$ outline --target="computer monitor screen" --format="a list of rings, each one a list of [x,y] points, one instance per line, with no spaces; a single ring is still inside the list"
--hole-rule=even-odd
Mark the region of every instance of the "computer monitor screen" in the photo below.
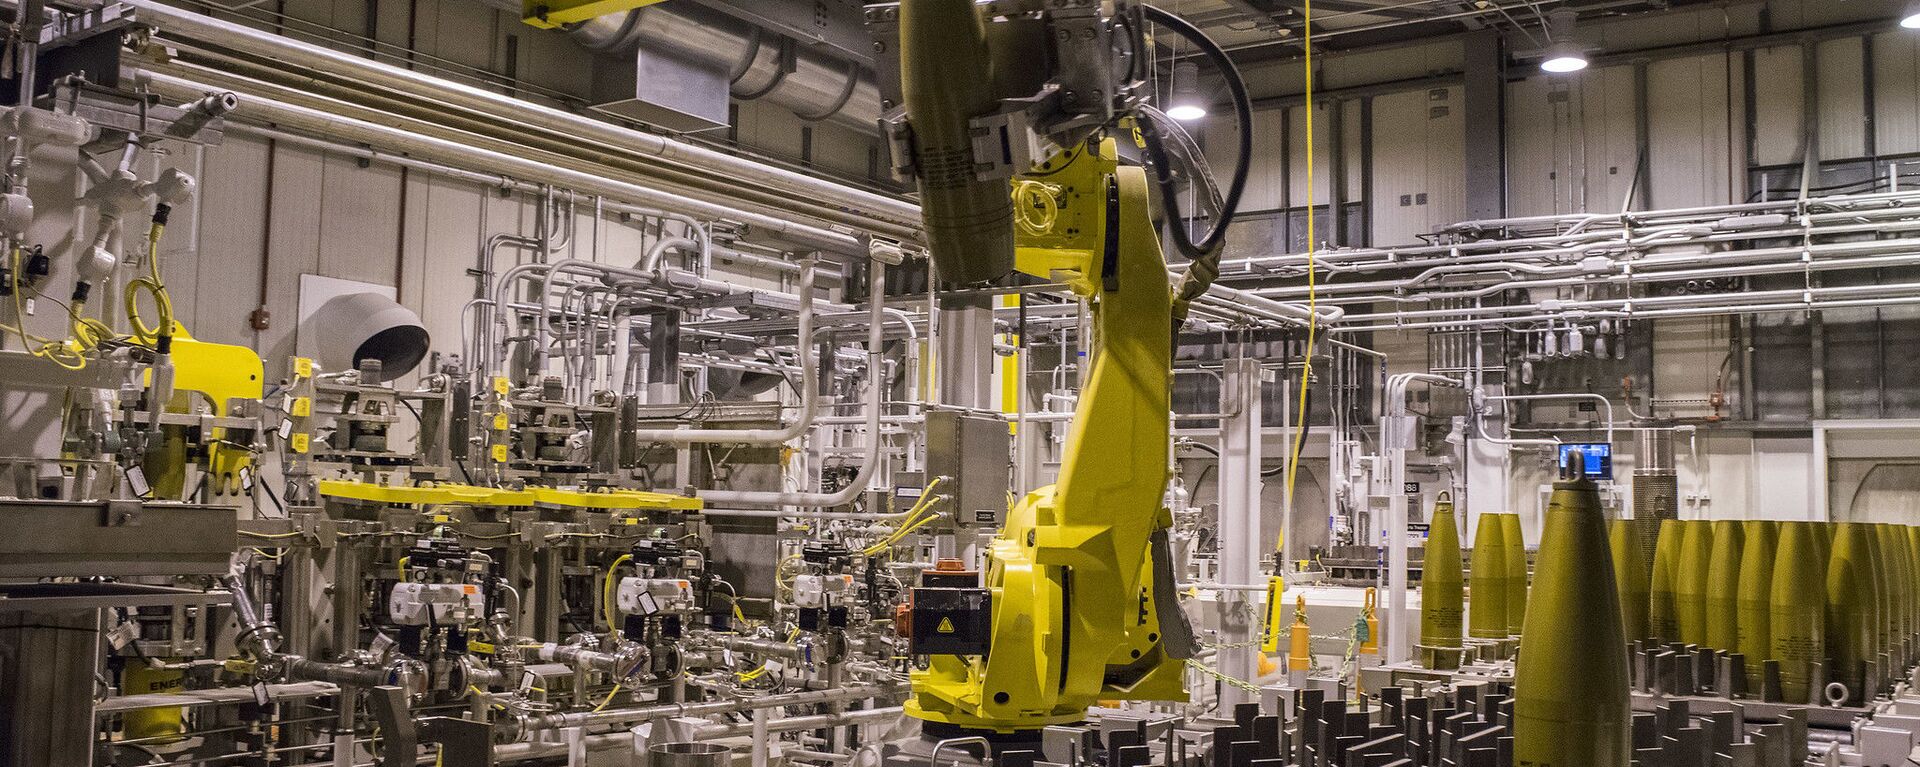
[[[1586,478],[1598,480],[1612,480],[1611,445],[1606,443],[1574,443],[1558,445],[1558,464],[1564,467],[1572,463],[1580,470],[1580,474]]]

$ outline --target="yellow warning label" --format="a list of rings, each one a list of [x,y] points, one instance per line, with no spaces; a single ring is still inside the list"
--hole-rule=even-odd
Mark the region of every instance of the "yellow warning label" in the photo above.
[[[950,634],[956,631],[955,627],[950,618],[943,616],[936,628],[937,633]]]
[[[297,377],[302,378],[310,378],[313,374],[314,360],[303,357],[296,357],[293,361],[294,372]]]
[[[296,417],[306,417],[311,415],[311,399],[307,397],[295,397],[290,404],[289,415]]]
[[[507,445],[493,445],[490,450],[493,461],[498,462],[507,462],[509,455]]]
[[[304,454],[308,452],[310,436],[305,433],[294,433],[290,435],[290,445],[296,453]]]

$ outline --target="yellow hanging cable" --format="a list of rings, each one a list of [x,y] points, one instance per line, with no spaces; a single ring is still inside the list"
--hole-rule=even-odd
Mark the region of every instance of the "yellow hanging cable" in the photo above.
[[[41,337],[26,331],[24,292],[28,287],[22,279],[23,259],[22,249],[16,246],[10,251],[9,288],[14,308],[14,317],[19,326],[0,325],[0,329],[18,334],[24,347],[32,356],[48,360],[69,370],[80,370],[85,368],[85,358],[64,342]]]
[[[622,554],[608,567],[604,575],[602,584],[603,616],[610,631],[616,631],[620,628],[616,621],[616,612],[614,604],[614,578],[618,569],[624,564],[632,560],[632,556],[628,554]]]
[[[903,516],[901,522],[895,531],[862,551],[863,555],[872,556],[899,542],[907,535],[938,518],[938,514],[922,514],[932,509],[940,498],[930,493],[941,481],[937,478],[923,490],[921,499]]]
[[[603,700],[593,709],[593,712],[598,712],[603,710],[611,703],[614,698],[622,689],[622,684],[616,684]]]
[[[149,232],[148,263],[148,276],[130,280],[124,291],[125,311],[132,334],[141,343],[152,345],[160,335],[171,335],[173,327],[173,311],[169,295],[161,278],[158,243],[164,230],[164,224],[154,222]],[[146,292],[152,297],[158,322],[156,327],[147,327],[141,319],[138,309],[138,297],[141,292]]]
[[[1287,506],[1291,506],[1294,496],[1299,456],[1308,419],[1307,396],[1312,367],[1311,363],[1317,324],[1317,299],[1314,255],[1316,246],[1314,207],[1315,192],[1314,149],[1315,140],[1314,119],[1312,43],[1313,29],[1311,0],[1305,0],[1303,9],[1305,58],[1306,204],[1307,241],[1306,246],[1306,267],[1309,311],[1306,342],[1303,352],[1296,422],[1291,447],[1286,461],[1284,498]],[[1276,549],[1283,549],[1285,530],[1276,542]]]

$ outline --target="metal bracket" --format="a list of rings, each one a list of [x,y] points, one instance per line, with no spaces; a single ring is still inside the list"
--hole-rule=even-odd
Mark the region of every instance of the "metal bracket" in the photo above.
[[[491,744],[491,725],[483,722],[450,717],[429,717],[419,721],[419,732],[424,740],[441,744],[440,763],[448,767],[492,767],[494,763]]]
[[[132,527],[141,525],[144,511],[142,502],[136,499],[127,500],[110,500],[105,503],[102,525],[108,527]]]
[[[381,729],[383,739],[379,764],[383,767],[396,767],[400,765],[412,765],[416,763],[419,735],[410,714],[408,698],[405,690],[401,687],[382,685],[367,691],[366,696],[370,712]]]
[[[1002,99],[1000,110],[974,118],[970,123],[977,178],[985,180],[1007,178],[1030,171],[1040,161],[1052,155],[1058,149],[1038,130],[1047,115],[1059,115],[1061,90],[1057,85],[1047,84],[1040,92],[1028,97]]]
[[[913,129],[907,119],[903,108],[895,108],[883,114],[880,120],[880,126],[887,143],[890,157],[891,171],[897,179],[908,180],[914,178],[915,172]]]

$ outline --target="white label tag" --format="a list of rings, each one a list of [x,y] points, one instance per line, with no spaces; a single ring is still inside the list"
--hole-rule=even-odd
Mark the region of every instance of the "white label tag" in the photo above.
[[[253,489],[253,477],[250,468],[246,467],[242,467],[238,473],[238,477],[242,493],[251,493]]]
[[[24,312],[27,316],[34,316],[36,311],[36,300],[32,298],[25,299],[23,308]]]
[[[370,651],[377,657],[384,656],[389,649],[395,645],[395,641],[383,633],[377,635],[370,644]]]
[[[730,667],[736,664],[735,656],[730,649],[723,649],[723,664]]]
[[[290,418],[283,419],[279,427],[278,432],[280,439],[285,440],[290,436],[294,425],[292,420]]]
[[[151,489],[142,469],[137,466],[130,466],[124,471],[129,488],[133,495],[143,497],[148,495]]]
[[[638,605],[640,613],[644,615],[651,615],[659,611],[658,603],[650,593],[643,593],[639,595]]]
[[[137,628],[135,623],[129,621],[118,624],[107,636],[112,646],[116,651],[124,649],[138,638]]]
[[[764,664],[767,674],[774,676],[778,676],[784,669],[783,663],[776,659],[769,659]]]

